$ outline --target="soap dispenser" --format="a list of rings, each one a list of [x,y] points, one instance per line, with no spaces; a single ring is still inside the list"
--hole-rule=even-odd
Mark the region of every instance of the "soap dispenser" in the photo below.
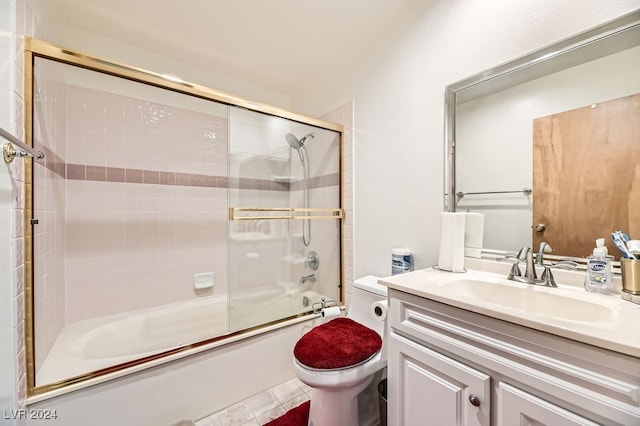
[[[584,287],[587,291],[604,294],[610,294],[614,292],[612,273],[612,263],[614,256],[608,255],[608,251],[604,243],[604,238],[600,238],[596,240],[596,246],[593,250],[593,254],[587,257],[587,268]]]

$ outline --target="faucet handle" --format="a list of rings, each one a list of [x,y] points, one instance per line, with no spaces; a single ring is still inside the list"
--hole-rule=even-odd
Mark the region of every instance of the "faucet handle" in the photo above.
[[[520,271],[519,264],[520,260],[515,256],[517,255],[506,255],[506,256],[499,258],[496,259],[497,261],[502,262],[507,262],[512,263],[512,265],[508,278],[509,279],[511,280],[514,276],[522,276],[521,269]]]
[[[557,287],[554,277],[552,273],[551,269],[575,270],[578,265],[575,261],[566,260],[560,262],[548,265],[544,265],[544,271],[540,278],[544,280],[544,285],[550,287]]]
[[[514,263],[513,264],[509,274],[508,279],[512,279],[515,276],[522,276],[521,270],[520,270],[518,262]]]
[[[544,266],[544,270],[541,276],[541,279],[545,281],[543,285],[549,287],[558,287],[555,281],[555,279],[553,275],[551,270],[553,266],[551,265],[542,265]]]
[[[528,253],[529,253],[530,249],[528,246],[523,246],[518,252],[516,256],[520,261],[526,261]]]
[[[578,263],[574,261],[570,260],[565,260],[549,265],[553,268],[568,270],[574,270],[578,267]]]

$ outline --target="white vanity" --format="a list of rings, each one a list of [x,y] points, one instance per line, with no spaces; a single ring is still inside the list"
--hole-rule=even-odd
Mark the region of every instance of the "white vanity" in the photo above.
[[[623,300],[617,295],[607,296],[588,293],[582,287],[583,273],[555,271],[558,288],[548,288],[508,281],[505,273],[483,271],[488,264],[492,268],[498,262],[470,260],[474,268],[460,274],[428,269],[384,278],[380,282],[389,286],[388,385],[388,424],[392,426],[431,425],[550,425],[640,425],[640,306]]]

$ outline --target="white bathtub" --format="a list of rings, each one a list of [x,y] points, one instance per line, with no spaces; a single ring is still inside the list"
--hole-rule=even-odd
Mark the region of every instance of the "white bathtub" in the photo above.
[[[226,294],[135,311],[68,323],[63,329],[45,360],[36,374],[36,385],[41,386],[146,357],[225,335],[309,311],[311,306],[304,307],[303,300],[305,295],[311,303],[321,299],[317,293],[286,290],[291,286],[283,285],[278,287],[235,295],[228,304]]]

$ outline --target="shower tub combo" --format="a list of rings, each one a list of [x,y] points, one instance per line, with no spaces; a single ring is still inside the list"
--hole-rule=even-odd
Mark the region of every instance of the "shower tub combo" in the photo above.
[[[206,88],[29,39],[26,43],[26,94],[31,107],[26,113],[27,142],[46,156],[26,164],[25,174],[32,174],[33,188],[25,195],[32,198],[33,210],[25,210],[25,241],[33,241],[33,262],[26,265],[26,306],[27,376],[29,396],[38,396],[92,379],[103,380],[163,362],[312,318],[314,304],[324,297],[339,304],[342,300],[342,126],[243,100]]]

